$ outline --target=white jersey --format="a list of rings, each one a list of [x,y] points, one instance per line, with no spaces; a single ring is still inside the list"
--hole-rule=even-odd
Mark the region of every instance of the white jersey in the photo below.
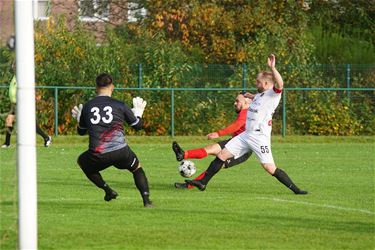
[[[281,92],[283,91],[277,89],[274,87],[271,89],[269,89],[261,93],[256,94],[249,107],[247,114],[246,129],[246,133],[253,134],[260,134],[264,135],[269,136],[271,135],[272,127],[272,118],[273,114],[279,103],[281,98]]]

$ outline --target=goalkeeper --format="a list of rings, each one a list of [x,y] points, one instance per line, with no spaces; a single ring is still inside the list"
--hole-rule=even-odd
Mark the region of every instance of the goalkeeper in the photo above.
[[[214,139],[230,134],[232,135],[232,138],[239,134],[245,130],[247,109],[248,109],[250,104],[251,100],[250,98],[245,98],[242,92],[236,98],[234,104],[235,111],[238,113],[236,120],[225,128],[209,134],[207,136],[208,140]],[[214,144],[211,144],[203,148],[193,149],[184,151],[175,140],[172,144],[172,148],[175,153],[177,161],[181,161],[184,159],[196,158],[199,159],[207,157],[209,155],[216,155],[223,149],[225,145],[230,139],[226,139],[218,142]],[[231,158],[224,162],[224,168],[228,168],[239,164],[247,160],[251,156],[252,152],[251,151],[236,159]],[[180,189],[193,188],[194,186],[190,184],[176,182],[175,187]],[[202,179],[206,175],[206,170],[197,177],[193,180],[198,180]]]
[[[118,169],[125,169],[129,171],[133,174],[134,182],[142,197],[144,207],[153,207],[152,203],[149,198],[149,188],[147,178],[144,171],[141,166],[138,158],[126,142],[123,125],[124,121],[136,130],[142,129],[143,125],[142,115],[146,105],[146,101],[139,97],[133,98],[133,109],[130,109],[126,104],[111,97],[114,89],[112,78],[109,74],[103,73],[96,77],[96,84],[97,96],[83,105],[80,104],[72,109],[72,116],[77,119],[78,123],[77,131],[79,135],[89,134],[89,149],[81,154],[77,160],[80,167],[89,180],[105,192],[104,200],[109,201],[117,197],[118,193],[111,188],[103,179],[99,172],[113,165]]]

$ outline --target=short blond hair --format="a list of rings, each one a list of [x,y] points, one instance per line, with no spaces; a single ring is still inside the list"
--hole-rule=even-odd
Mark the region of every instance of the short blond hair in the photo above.
[[[267,71],[263,71],[258,74],[258,78],[260,81],[270,83],[274,85],[275,83],[274,76],[272,72]]]

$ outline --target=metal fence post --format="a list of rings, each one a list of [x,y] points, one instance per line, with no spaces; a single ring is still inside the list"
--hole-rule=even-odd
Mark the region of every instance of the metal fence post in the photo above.
[[[347,64],[346,67],[346,82],[347,92],[347,96],[350,102],[350,89],[349,91],[350,87],[351,83],[350,84],[351,72],[351,68],[350,64]]]
[[[56,86],[54,89],[54,135],[57,136],[58,134],[58,89]]]
[[[138,67],[138,88],[142,88],[142,83],[143,79],[142,76],[142,64],[139,64]]]
[[[242,63],[242,83],[243,89],[245,92],[247,85],[246,87],[247,83],[246,81],[247,73],[247,67],[245,66],[248,66],[244,63],[243,65]]]
[[[171,92],[171,136],[174,137],[174,89],[172,89]]]
[[[286,90],[284,87],[282,94],[282,101],[283,103],[282,108],[282,137],[285,137],[286,135]]]

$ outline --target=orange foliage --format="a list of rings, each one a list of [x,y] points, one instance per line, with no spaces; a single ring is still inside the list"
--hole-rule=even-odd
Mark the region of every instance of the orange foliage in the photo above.
[[[248,44],[259,40],[259,35],[266,34],[261,42],[267,42],[268,36],[272,39],[280,37],[280,47],[289,46],[282,41],[288,38],[295,40],[300,39],[301,30],[305,27],[305,21],[304,16],[300,14],[303,10],[300,1],[293,2],[277,1],[268,2],[264,1],[238,1],[232,0],[215,2],[209,1],[182,1],[173,0],[169,1],[157,1],[149,3],[147,7],[149,11],[151,21],[148,29],[156,31],[162,31],[166,33],[168,38],[173,41],[180,40],[187,50],[191,50],[197,47],[201,49],[206,59],[206,63],[226,63],[231,64],[244,63],[257,54],[250,55],[248,50],[245,49]],[[294,50],[297,44],[292,44],[290,50]]]

